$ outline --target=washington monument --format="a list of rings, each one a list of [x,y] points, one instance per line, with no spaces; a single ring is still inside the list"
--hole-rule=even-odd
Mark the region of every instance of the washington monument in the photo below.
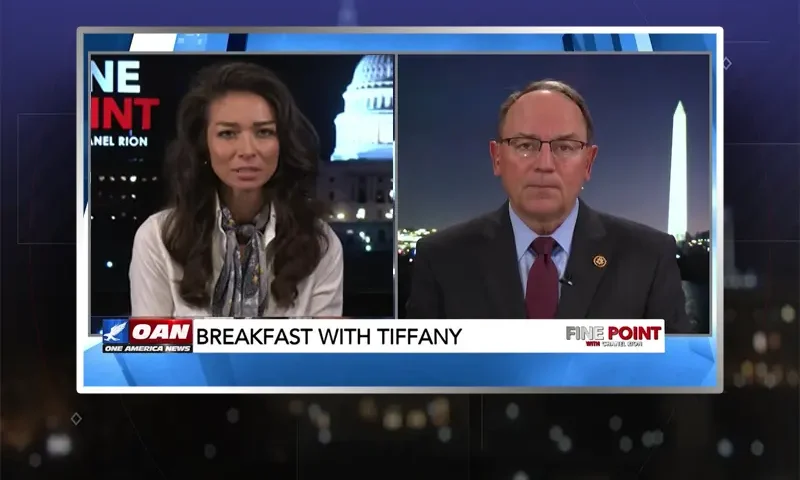
[[[670,176],[668,221],[667,232],[675,237],[677,241],[683,240],[688,230],[688,196],[687,163],[687,130],[686,115],[683,105],[679,102],[673,116],[673,123]]]

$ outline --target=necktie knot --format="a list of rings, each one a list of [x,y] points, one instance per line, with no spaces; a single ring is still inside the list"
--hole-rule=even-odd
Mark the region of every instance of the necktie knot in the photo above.
[[[551,237],[538,237],[532,242],[531,248],[536,255],[550,255],[554,248],[555,244],[555,240]]]

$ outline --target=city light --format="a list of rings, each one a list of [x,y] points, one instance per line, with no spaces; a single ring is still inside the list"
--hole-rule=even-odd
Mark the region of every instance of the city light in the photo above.
[[[413,230],[405,229],[399,229],[397,232],[397,236],[398,254],[411,254],[416,247],[416,243],[420,239],[437,231],[436,229],[417,229]]]
[[[406,425],[410,428],[416,430],[420,430],[426,427],[427,422],[427,418],[424,412],[420,410],[411,410],[408,414],[406,420]]]
[[[515,403],[509,403],[506,408],[506,415],[509,420],[516,420],[519,416],[520,411],[519,406]]]
[[[753,347],[756,353],[762,354],[766,353],[767,349],[767,338],[764,332],[759,331],[754,334],[752,344],[753,342]]]
[[[386,430],[394,431],[399,429],[402,427],[403,421],[401,408],[398,406],[393,406],[388,408],[384,414],[383,419],[383,425]]]
[[[226,417],[229,423],[234,424],[238,423],[240,415],[238,409],[232,408],[226,412]]]
[[[72,451],[72,441],[70,437],[63,433],[54,433],[47,438],[46,445],[46,449],[49,456],[54,457],[61,457],[69,455]]]
[[[781,310],[781,319],[786,323],[791,323],[795,320],[796,316],[796,312],[794,308],[790,305],[785,305]]]

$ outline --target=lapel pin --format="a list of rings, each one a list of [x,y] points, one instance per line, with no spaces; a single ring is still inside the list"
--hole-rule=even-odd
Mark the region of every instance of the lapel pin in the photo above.
[[[596,267],[601,269],[606,267],[607,263],[607,259],[603,256],[602,255],[598,255],[593,258],[593,262]]]

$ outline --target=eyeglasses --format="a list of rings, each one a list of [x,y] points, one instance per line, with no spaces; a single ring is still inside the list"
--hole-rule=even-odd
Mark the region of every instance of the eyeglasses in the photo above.
[[[576,140],[569,140],[563,139],[546,141],[528,137],[513,137],[498,140],[498,142],[506,144],[512,148],[517,155],[525,158],[538,156],[544,144],[549,144],[553,156],[560,159],[571,159],[577,157],[580,153],[589,143]]]

